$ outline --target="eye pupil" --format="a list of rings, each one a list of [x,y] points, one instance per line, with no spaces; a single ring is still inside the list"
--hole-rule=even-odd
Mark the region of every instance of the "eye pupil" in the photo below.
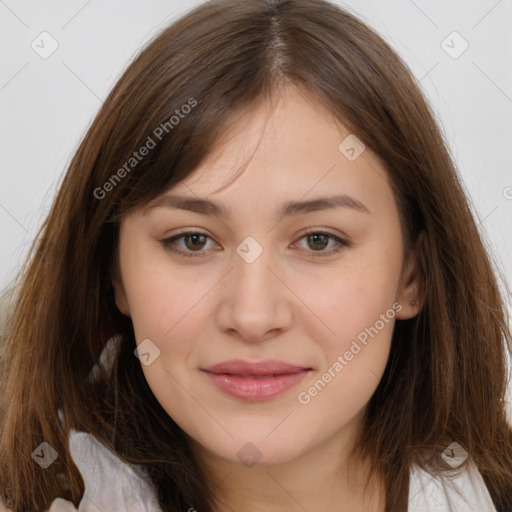
[[[327,242],[328,244],[328,239],[325,234],[316,233],[308,236],[308,241],[313,239],[313,244],[315,244],[320,243],[321,247],[316,247],[317,249],[321,249],[325,248],[326,244]]]
[[[185,237],[187,248],[192,249],[190,250],[197,249],[201,249],[202,247],[201,243],[202,244],[204,244],[205,235],[199,234],[200,233],[196,233],[192,234],[189,234],[185,235]],[[190,242],[188,241],[192,240],[192,244],[198,244],[201,246],[199,247],[191,247],[188,242]]]

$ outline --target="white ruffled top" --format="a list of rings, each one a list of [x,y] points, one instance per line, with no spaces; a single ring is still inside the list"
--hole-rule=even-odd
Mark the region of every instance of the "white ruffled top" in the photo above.
[[[92,435],[72,430],[69,437],[70,452],[83,477],[86,491],[77,509],[68,501],[59,498],[54,501],[48,512],[98,512],[98,510],[113,512],[162,512],[151,484],[136,474],[134,470],[111,452]],[[410,480],[408,512],[497,512],[480,473],[470,458],[466,471],[454,470],[449,476],[449,485],[439,477],[433,477],[418,466],[413,466]]]

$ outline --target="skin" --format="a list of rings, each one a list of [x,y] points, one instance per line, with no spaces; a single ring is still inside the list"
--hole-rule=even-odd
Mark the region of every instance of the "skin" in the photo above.
[[[160,205],[130,213],[120,222],[120,281],[115,283],[117,307],[132,319],[137,343],[150,338],[161,352],[150,365],[142,367],[150,387],[165,410],[188,435],[194,451],[211,480],[221,510],[268,511],[385,511],[381,478],[375,478],[366,494],[362,487],[368,466],[348,459],[366,407],[379,382],[388,358],[395,319],[412,318],[420,306],[414,250],[403,266],[403,240],[398,210],[385,170],[368,148],[352,162],[337,148],[349,133],[340,123],[335,124],[313,97],[293,87],[285,88],[270,114],[261,103],[231,126],[227,139],[189,178],[172,189],[173,194],[211,199],[228,207],[232,216],[219,218]],[[296,387],[264,402],[249,402],[227,396],[217,389],[201,369],[233,358],[255,361],[275,358],[312,369]],[[308,404],[299,403],[298,393],[308,390],[366,328],[372,326],[397,302],[403,307]],[[340,207],[278,219],[277,209],[284,201],[313,199],[336,193],[346,194],[361,201],[371,213]],[[208,236],[205,240],[177,239],[174,248],[204,257],[179,256],[163,246],[161,240],[186,232],[199,232]],[[246,262],[235,250],[248,235],[254,238],[264,251],[251,263]],[[350,243],[332,255],[311,257],[339,246],[335,239],[307,237],[303,232],[309,228],[332,234]],[[249,442],[262,454],[258,462],[250,467],[244,464],[236,453]],[[247,165],[240,176],[228,182],[240,165]]]

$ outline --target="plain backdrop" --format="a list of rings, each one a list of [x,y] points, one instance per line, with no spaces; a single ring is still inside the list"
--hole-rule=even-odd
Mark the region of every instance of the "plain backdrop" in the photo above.
[[[133,56],[153,35],[189,9],[203,2],[175,0],[0,0],[0,280],[0,290],[11,284],[46,214],[72,155],[103,100]],[[347,8],[377,30],[403,58],[419,81],[438,118],[464,182],[481,230],[505,283],[512,280],[512,158],[510,150],[512,139],[512,3],[508,0],[396,0],[380,1],[358,0],[337,3]],[[51,56],[44,55],[55,47]]]

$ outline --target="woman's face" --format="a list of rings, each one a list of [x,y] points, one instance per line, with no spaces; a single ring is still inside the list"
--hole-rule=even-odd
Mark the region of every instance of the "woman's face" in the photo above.
[[[143,371],[156,399],[180,427],[207,453],[245,465],[288,462],[332,440],[349,440],[357,431],[364,409],[377,386],[387,362],[395,320],[414,316],[417,307],[410,304],[415,297],[415,271],[412,263],[402,267],[403,243],[398,211],[385,171],[376,158],[347,132],[330,123],[315,100],[290,87],[269,118],[263,106],[251,112],[231,129],[228,140],[191,177],[163,195],[149,208],[124,217],[120,232],[120,262],[122,283],[116,283],[116,301],[120,310],[132,319]],[[211,367],[237,359],[247,363],[272,362],[258,368],[234,364],[216,370]],[[241,176],[219,191],[220,187],[243,163],[249,163]],[[220,214],[216,214],[205,200],[218,204]],[[338,197],[330,203],[318,200]]]

